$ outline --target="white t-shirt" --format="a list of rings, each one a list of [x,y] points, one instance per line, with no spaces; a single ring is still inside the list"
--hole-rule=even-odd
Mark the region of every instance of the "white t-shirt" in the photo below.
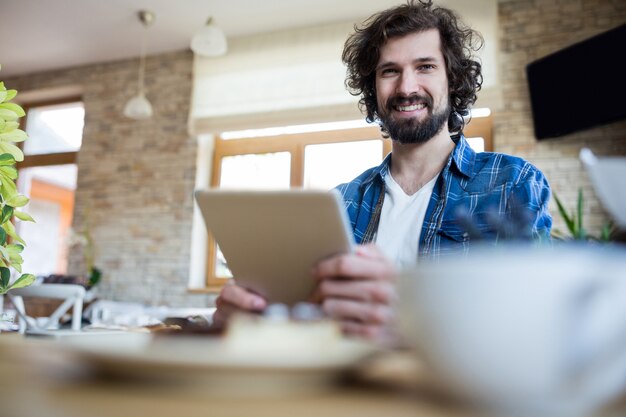
[[[375,242],[387,257],[400,269],[416,265],[418,256],[419,242],[422,226],[431,195],[438,176],[436,176],[421,188],[413,195],[407,195],[392,177],[390,172],[385,177],[386,186],[385,195]]]

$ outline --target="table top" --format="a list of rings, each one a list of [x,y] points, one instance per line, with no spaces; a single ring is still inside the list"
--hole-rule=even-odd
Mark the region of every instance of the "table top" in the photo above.
[[[489,416],[485,411],[478,411],[428,388],[420,363],[409,352],[387,351],[364,363],[346,377],[321,389],[294,391],[288,394],[253,395],[215,390],[201,384],[189,384],[182,381],[159,381],[143,378],[118,378],[96,375],[87,368],[72,366],[63,350],[55,348],[58,342],[27,339],[14,334],[0,334],[0,393],[3,417],[16,417],[41,415],[64,417],[84,416],[97,417],[137,416],[154,417],[236,416],[275,417],[287,416],[312,417],[329,416],[356,417],[405,416],[460,417]],[[254,384],[265,384],[264,376],[251,372],[238,379]],[[620,412],[607,412],[606,416],[624,416],[624,409]]]

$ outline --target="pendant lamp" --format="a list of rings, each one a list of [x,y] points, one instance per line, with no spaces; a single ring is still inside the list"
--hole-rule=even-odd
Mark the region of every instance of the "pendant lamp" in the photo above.
[[[145,30],[142,34],[139,69],[138,80],[138,91],[137,95],[131,98],[126,104],[123,113],[127,117],[136,120],[143,120],[151,118],[153,113],[152,106],[151,104],[145,96],[144,83],[146,44],[146,32],[148,27],[153,23],[155,18],[154,13],[146,10],[142,10],[138,12],[138,17]]]
[[[201,56],[212,57],[223,55],[227,52],[227,41],[224,32],[217,26],[213,22],[212,17],[209,17],[204,27],[197,32],[193,37],[191,41],[191,48],[194,53]]]

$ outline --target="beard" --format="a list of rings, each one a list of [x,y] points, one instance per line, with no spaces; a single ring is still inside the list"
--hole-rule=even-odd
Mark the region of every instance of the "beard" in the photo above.
[[[451,111],[450,104],[448,100],[445,107],[439,111],[433,110],[433,103],[431,97],[413,95],[408,100],[409,103],[415,103],[422,102],[426,103],[428,110],[428,114],[424,120],[419,120],[416,118],[400,118],[396,119],[392,117],[393,108],[400,103],[406,105],[407,103],[407,97],[393,96],[387,100],[384,113],[380,114],[380,120],[382,128],[388,133],[391,139],[397,141],[402,144],[414,144],[427,142],[440,132],[446,122],[448,121]]]

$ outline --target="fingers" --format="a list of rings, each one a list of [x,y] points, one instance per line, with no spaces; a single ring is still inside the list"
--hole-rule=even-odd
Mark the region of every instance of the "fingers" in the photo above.
[[[378,253],[378,249],[371,246],[360,246],[355,253],[338,255],[323,260],[316,264],[312,272],[313,276],[318,279],[339,278],[369,280],[390,280],[394,277],[395,270],[392,264],[382,254]]]
[[[333,318],[340,326],[345,335],[365,338],[386,345],[392,346],[397,342],[396,337],[393,331],[393,311],[390,306],[382,304],[375,304],[349,300],[335,299],[327,299],[322,304],[322,309],[328,316]]]
[[[396,295],[395,287],[392,282],[382,281],[357,281],[335,280],[324,280],[317,286],[316,296],[318,300],[322,300],[332,298],[349,299],[373,303],[391,304],[395,299]]]
[[[366,257],[372,259],[384,260],[386,261],[387,259],[381,249],[376,245],[372,243],[362,245],[358,245],[355,249],[355,253],[360,256]]]
[[[386,328],[382,326],[360,323],[352,321],[343,321],[339,323],[343,333],[346,335],[359,337],[384,343],[391,345],[395,343],[393,334]]]
[[[230,317],[237,312],[259,312],[264,310],[268,303],[260,296],[249,291],[242,287],[235,285],[225,285],[221,291],[215,302],[216,306],[216,310],[213,316],[213,324],[216,328],[224,326]]]
[[[244,310],[251,311],[262,311],[267,305],[266,301],[260,296],[251,292],[244,288],[237,285],[227,285],[222,290],[216,301],[216,305],[219,309],[222,306],[229,304],[234,307]]]
[[[330,298],[323,301],[322,305],[322,309],[326,315],[340,322],[348,321],[370,325],[384,326],[390,323],[393,317],[392,309],[389,305],[377,303],[369,303],[345,299]]]

